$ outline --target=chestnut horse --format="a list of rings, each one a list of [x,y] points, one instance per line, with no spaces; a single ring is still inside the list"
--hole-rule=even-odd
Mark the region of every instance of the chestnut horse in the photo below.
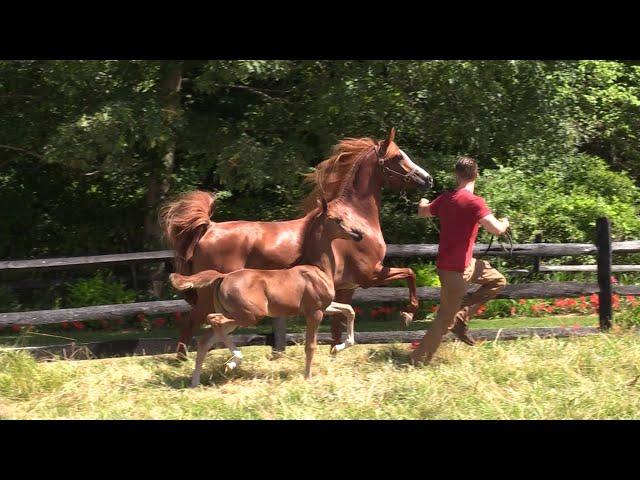
[[[351,306],[334,302],[335,292],[333,279],[335,266],[335,258],[330,244],[337,239],[361,241],[364,236],[353,222],[348,208],[338,199],[329,204],[323,199],[321,203],[322,208],[312,221],[305,239],[300,264],[290,268],[273,270],[241,269],[227,274],[212,270],[206,270],[190,276],[173,273],[170,278],[172,284],[177,290],[197,289],[197,302],[193,310],[200,315],[205,315],[212,328],[199,339],[196,363],[191,386],[196,387],[199,383],[203,361],[215,340],[222,341],[231,350],[233,357],[229,364],[233,369],[243,357],[228,335],[236,326],[255,326],[258,321],[266,316],[277,317],[305,316],[307,323],[305,342],[305,378],[311,378],[311,367],[317,344],[317,331],[324,314],[341,313],[348,317],[349,334],[345,343],[334,349],[340,350],[354,344],[353,331],[354,312]]]
[[[341,240],[335,240],[336,269],[334,278],[337,302],[350,304],[356,287],[369,287],[400,279],[407,279],[411,302],[403,314],[408,322],[418,308],[415,274],[410,268],[387,268],[382,263],[386,253],[386,246],[380,227],[381,190],[385,184],[396,191],[411,187],[430,188],[434,185],[431,175],[414,163],[394,142],[395,131],[392,127],[388,138],[379,142],[369,138],[347,139],[337,144],[331,157],[317,165],[316,170],[306,178],[316,186],[305,202],[306,216],[295,220],[272,222],[234,221],[216,223],[211,220],[215,205],[215,195],[202,191],[194,191],[183,194],[163,207],[160,218],[166,240],[175,252],[175,271],[187,275],[211,269],[227,273],[243,268],[282,269],[291,267],[301,257],[304,233],[314,216],[313,210],[322,193],[328,201],[340,197],[350,205],[364,227],[364,240],[358,243]],[[194,312],[185,316],[181,325],[177,358],[186,359],[187,346],[196,330],[206,319]],[[333,316],[331,326],[333,345],[340,343],[342,331],[342,316]],[[192,305],[196,304],[197,294],[193,289],[185,292],[185,299]]]

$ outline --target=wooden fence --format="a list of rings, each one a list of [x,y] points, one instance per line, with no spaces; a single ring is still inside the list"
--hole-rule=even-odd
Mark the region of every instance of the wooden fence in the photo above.
[[[631,295],[640,295],[640,286],[627,286],[613,285],[611,281],[611,271],[640,271],[640,265],[620,265],[612,268],[611,262],[612,254],[640,253],[640,241],[611,242],[609,219],[603,218],[597,220],[597,244],[579,243],[556,244],[539,242],[528,244],[514,244],[512,254],[495,245],[487,252],[487,245],[477,244],[474,249],[474,255],[480,257],[485,255],[499,257],[509,256],[532,257],[533,263],[532,272],[540,273],[563,272],[597,272],[598,283],[562,282],[537,282],[508,285],[497,298],[512,299],[555,298],[598,294],[600,329],[607,329],[612,325],[612,294]],[[169,300],[63,309],[5,313],[0,313],[0,325],[39,325],[65,322],[120,318],[141,313],[150,314],[160,314],[189,311],[191,306],[182,300]],[[173,258],[172,250],[138,253],[45,259],[0,261],[0,271],[34,271],[44,269],[65,269],[160,262],[168,261]],[[353,303],[407,302],[409,289],[396,287],[376,287],[356,290]],[[432,259],[436,257],[438,246],[425,244],[407,244],[403,245],[387,245],[387,259],[404,259],[413,258]],[[558,266],[540,266],[540,259],[546,257],[578,256],[581,255],[596,255],[598,265]],[[274,319],[274,332],[266,341],[277,351],[282,351],[291,339],[286,333],[286,322],[282,319]],[[417,294],[421,300],[439,300],[439,288],[420,287]],[[398,336],[390,332],[380,332],[375,335],[378,342],[385,333],[393,341]],[[253,335],[251,342],[260,342]]]

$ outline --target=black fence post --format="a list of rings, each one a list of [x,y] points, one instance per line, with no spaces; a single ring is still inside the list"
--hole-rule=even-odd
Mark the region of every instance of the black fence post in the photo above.
[[[273,338],[272,351],[273,355],[277,358],[279,356],[284,353],[286,346],[286,318],[277,317],[272,319]]]
[[[533,260],[533,268],[532,273],[537,274],[540,272],[540,264],[541,258],[540,256],[536,256]],[[541,243],[542,241],[542,234],[539,233],[535,235],[534,243]]]
[[[612,287],[611,276],[612,252],[610,219],[605,217],[597,219],[597,233],[596,246],[598,247],[597,260],[597,274],[599,286],[599,324],[601,329],[605,330],[611,327],[613,315],[612,306]]]

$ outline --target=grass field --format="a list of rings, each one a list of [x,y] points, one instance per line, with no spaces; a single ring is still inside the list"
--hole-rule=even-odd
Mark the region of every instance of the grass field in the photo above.
[[[569,339],[528,339],[499,342],[485,342],[473,348],[457,342],[445,343],[430,366],[412,367],[407,362],[409,345],[357,345],[331,360],[327,346],[321,346],[316,357],[314,378],[308,382],[302,378],[304,352],[302,347],[289,347],[284,358],[271,360],[269,347],[245,347],[246,359],[238,371],[225,377],[222,366],[228,354],[220,350],[211,353],[205,365],[202,387],[187,389],[194,361],[179,363],[170,355],[67,362],[37,363],[25,353],[0,353],[0,419],[39,419],[44,418],[107,419],[632,419],[640,417],[640,344],[637,333],[627,331]]]

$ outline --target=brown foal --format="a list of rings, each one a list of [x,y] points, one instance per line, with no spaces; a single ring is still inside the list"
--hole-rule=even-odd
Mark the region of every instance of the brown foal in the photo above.
[[[338,199],[328,203],[322,198],[321,209],[311,220],[305,236],[302,257],[293,268],[275,270],[241,269],[227,274],[212,270],[206,270],[190,276],[171,274],[170,281],[177,290],[196,289],[197,293],[196,309],[207,312],[207,322],[213,326],[199,339],[196,364],[191,386],[199,385],[202,364],[207,353],[216,340],[222,340],[234,355],[228,366],[233,369],[242,357],[229,338],[228,333],[238,326],[253,326],[264,317],[290,317],[300,315],[305,317],[307,324],[305,340],[305,378],[311,378],[311,367],[317,344],[317,331],[324,314],[342,314],[347,318],[348,338],[343,344],[334,346],[334,350],[338,351],[354,344],[353,325],[355,314],[350,305],[333,302],[335,295],[334,278],[336,263],[331,244],[337,239],[362,241],[363,235],[345,203]]]

